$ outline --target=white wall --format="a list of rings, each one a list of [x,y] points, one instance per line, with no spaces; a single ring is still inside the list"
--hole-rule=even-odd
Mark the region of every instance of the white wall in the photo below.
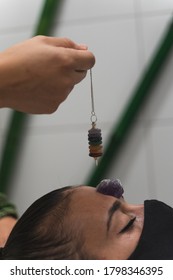
[[[94,53],[97,61],[93,71],[96,113],[98,118],[98,127],[102,128],[103,137],[106,142],[113,126],[132,92],[143,70],[149,61],[171,17],[173,6],[173,0],[69,0],[64,1],[60,18],[56,20],[53,36],[68,37],[80,43],[86,43]],[[88,155],[87,131],[90,127],[90,85],[88,76],[82,83],[76,86],[66,102],[62,104],[57,112],[52,115],[44,116],[32,116],[28,125],[28,130],[24,142],[9,195],[12,201],[17,204],[20,214],[36,198],[52,189],[66,185],[85,183],[94,165],[93,160]],[[172,149],[173,137],[173,97],[172,93],[173,87],[172,77],[173,61],[172,57],[158,83],[153,90],[152,96],[140,114],[119,158],[108,173],[107,177],[118,177],[125,186],[126,197],[132,202],[141,202],[145,199],[155,197],[173,205],[172,177],[173,155]],[[16,42],[29,38],[33,33],[43,1],[25,0],[0,0],[0,51]],[[11,110],[3,109],[0,113],[0,147],[2,147],[5,131]]]

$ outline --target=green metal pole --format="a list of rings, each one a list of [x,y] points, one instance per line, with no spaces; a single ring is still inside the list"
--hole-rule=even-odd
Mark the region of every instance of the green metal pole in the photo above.
[[[96,186],[99,182],[101,180],[106,176],[106,173],[114,160],[114,163],[122,145],[127,137],[127,135],[138,113],[144,102],[151,92],[152,88],[156,82],[159,75],[171,52],[173,45],[173,19],[165,33],[165,35],[160,45],[147,68],[144,74],[141,78],[132,96],[115,126],[109,140],[103,156],[97,168],[93,171],[91,173],[88,179],[87,185]]]
[[[12,111],[9,124],[7,131],[6,139],[3,150],[0,167],[0,192],[5,192],[9,186],[12,173],[15,166],[15,163],[17,159],[17,155],[19,154],[20,146],[22,142],[24,134],[24,130],[26,126],[26,121],[27,123],[29,115],[16,111]],[[63,1],[61,0],[45,0],[42,12],[35,31],[33,36],[40,35],[49,35],[51,31],[54,19],[56,14],[60,9],[61,5]]]

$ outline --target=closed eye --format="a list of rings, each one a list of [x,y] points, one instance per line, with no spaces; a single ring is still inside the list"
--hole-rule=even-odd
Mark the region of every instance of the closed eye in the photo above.
[[[136,219],[136,217],[135,217],[129,221],[128,224],[118,233],[123,233],[129,230],[133,224]]]
[[[107,230],[108,232],[112,221],[113,214],[119,209],[120,209],[121,205],[121,202],[117,200],[115,201],[114,202],[112,206],[111,206],[108,212],[107,228]]]

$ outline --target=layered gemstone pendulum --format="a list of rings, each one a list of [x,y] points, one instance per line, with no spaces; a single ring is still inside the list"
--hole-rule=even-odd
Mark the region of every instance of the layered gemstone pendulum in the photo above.
[[[103,152],[102,140],[101,129],[96,128],[97,117],[95,113],[94,102],[93,86],[92,75],[92,71],[90,68],[90,73],[91,91],[91,105],[92,109],[91,114],[91,128],[88,132],[89,151],[89,156],[94,158],[95,160],[96,165],[97,167],[99,157],[102,156]]]

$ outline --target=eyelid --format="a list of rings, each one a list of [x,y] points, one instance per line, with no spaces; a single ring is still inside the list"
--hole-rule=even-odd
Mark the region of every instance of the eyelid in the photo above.
[[[107,226],[107,230],[108,232],[112,221],[112,217],[115,212],[119,209],[120,209],[121,205],[121,202],[118,200],[116,200],[108,211],[108,215]]]
[[[129,230],[134,223],[136,219],[136,217],[135,217],[131,219],[130,220],[128,223],[119,233],[123,233]]]

